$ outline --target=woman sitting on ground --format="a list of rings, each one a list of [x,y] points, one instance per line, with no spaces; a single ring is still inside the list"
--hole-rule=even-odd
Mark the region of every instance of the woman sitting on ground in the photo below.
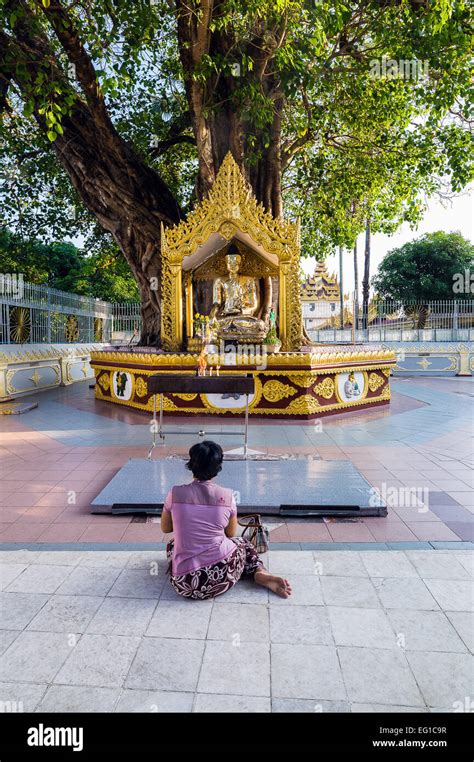
[[[237,528],[237,508],[232,490],[213,483],[212,479],[222,470],[223,452],[219,445],[211,441],[204,441],[191,447],[187,467],[195,477],[191,484],[173,487],[165,499],[161,519],[161,528],[164,533],[174,532],[174,538],[167,544],[168,572],[172,586],[179,595],[196,599],[209,599],[226,592],[241,578],[252,578],[258,584],[286,599],[291,593],[291,588],[287,580],[268,573],[251,542],[236,536]]]

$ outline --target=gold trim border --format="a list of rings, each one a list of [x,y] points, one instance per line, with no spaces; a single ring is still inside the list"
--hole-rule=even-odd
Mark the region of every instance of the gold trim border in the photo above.
[[[135,375],[152,374],[151,370],[145,371],[138,369],[126,369],[133,377],[133,396],[126,401],[108,396],[103,393],[98,382],[98,374],[104,371],[115,371],[117,368],[97,367],[95,390],[96,399],[137,409],[152,412],[153,408],[153,399],[151,395],[146,403],[135,401]],[[319,404],[318,409],[322,414],[335,410],[347,410],[366,405],[370,405],[377,402],[390,400],[390,392],[389,377],[381,389],[379,395],[370,397],[366,396],[356,401],[349,402],[339,401],[330,405]],[[207,411],[217,415],[231,414],[236,415],[241,414],[242,410],[233,408],[217,408],[213,406],[206,400],[202,399],[203,395],[199,395],[207,410],[199,410],[194,407],[176,407],[175,411],[180,413],[203,414]],[[285,408],[262,407],[258,410],[254,410],[256,415],[276,415],[293,417],[297,414],[287,413]],[[258,377],[256,381],[260,388],[260,395],[257,402],[257,394],[249,407],[252,411],[262,401],[263,383]],[[273,375],[288,376],[284,371],[273,371]],[[366,373],[366,368],[360,368],[362,372]],[[364,391],[368,383],[365,379]],[[350,370],[359,370],[359,368],[352,368]],[[291,402],[298,398],[292,397]],[[172,400],[165,398],[173,404]],[[384,369],[385,365],[378,369]],[[334,372],[335,376],[340,374]]]

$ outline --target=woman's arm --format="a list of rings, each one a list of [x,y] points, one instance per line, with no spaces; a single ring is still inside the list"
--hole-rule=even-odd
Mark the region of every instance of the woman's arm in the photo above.
[[[231,514],[228,525],[225,529],[225,535],[228,537],[233,537],[237,535],[238,526],[237,517],[237,507],[234,495],[232,495]]]
[[[172,490],[167,495],[164,502],[161,517],[161,522],[160,522],[162,533],[169,533],[173,531],[173,525],[171,511],[170,512],[172,501]]]
[[[228,537],[232,537],[236,536],[238,528],[238,524],[236,515],[232,515],[226,528],[225,529],[225,535]]]

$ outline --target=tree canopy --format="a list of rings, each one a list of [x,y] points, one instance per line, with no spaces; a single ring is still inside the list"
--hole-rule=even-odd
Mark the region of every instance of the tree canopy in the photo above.
[[[438,232],[425,235],[398,248],[392,250],[384,257],[373,280],[373,285],[378,295],[385,299],[398,300],[407,303],[414,300],[424,303],[434,300],[461,299],[472,298],[470,279],[466,277],[466,272],[470,272],[474,266],[474,246],[459,233],[455,232],[449,233]],[[456,287],[460,280],[466,285],[464,289]]]
[[[56,289],[99,298],[112,302],[138,301],[138,292],[136,283],[126,262],[115,247],[104,245],[99,252],[89,255],[71,243],[63,242],[46,243],[38,239],[25,239],[4,229],[0,231],[0,273],[22,274],[25,281],[35,284],[44,284]]]
[[[422,213],[425,195],[442,190],[459,191],[472,177],[469,125],[473,115],[470,82],[471,8],[464,0],[147,0],[0,0],[0,76],[2,207],[5,222],[28,237],[85,236],[88,251],[100,249],[107,234],[124,255],[139,285],[145,341],[159,340],[160,294],[150,289],[150,282],[160,275],[160,226],[174,224],[208,193],[226,151],[231,150],[261,203],[273,214],[301,215],[304,253],[319,256],[336,244],[350,245],[370,217],[373,230],[391,230],[404,219],[415,223]],[[407,77],[405,62],[414,64]]]

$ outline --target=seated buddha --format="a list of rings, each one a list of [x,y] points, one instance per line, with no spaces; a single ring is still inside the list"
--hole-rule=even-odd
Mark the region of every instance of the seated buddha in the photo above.
[[[240,275],[241,256],[235,246],[231,245],[225,256],[226,265],[228,276],[220,277],[214,282],[213,303],[209,316],[216,327],[216,334],[218,339],[233,339],[244,342],[262,342],[268,332],[268,319],[269,309],[260,310],[259,287],[258,281],[252,277]]]

